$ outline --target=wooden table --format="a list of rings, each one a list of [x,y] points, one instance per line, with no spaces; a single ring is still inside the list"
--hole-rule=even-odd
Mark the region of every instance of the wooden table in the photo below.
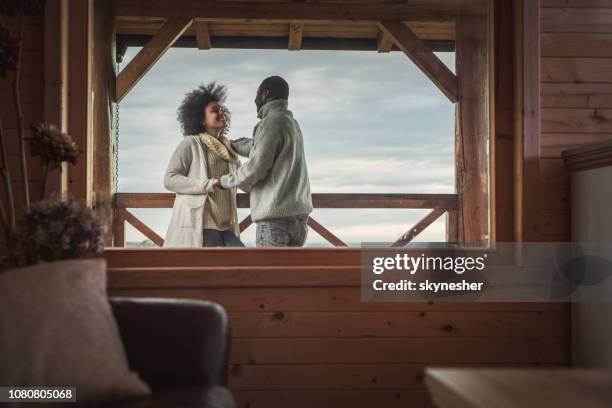
[[[427,369],[425,381],[435,405],[440,408],[544,408],[550,407],[559,408],[612,408],[612,371],[576,369]]]

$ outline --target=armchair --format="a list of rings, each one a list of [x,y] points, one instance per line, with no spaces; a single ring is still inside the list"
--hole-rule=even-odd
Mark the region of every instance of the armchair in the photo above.
[[[141,298],[111,298],[110,302],[119,328],[131,369],[137,372],[152,389],[153,393],[150,397],[126,402],[115,406],[130,408],[159,407],[169,407],[233,408],[235,404],[232,395],[226,387],[229,344],[229,332],[226,314],[221,306],[208,301]]]

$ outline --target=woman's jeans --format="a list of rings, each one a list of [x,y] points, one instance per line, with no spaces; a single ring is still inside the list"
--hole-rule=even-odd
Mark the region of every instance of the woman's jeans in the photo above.
[[[213,229],[203,229],[203,235],[204,247],[246,247],[240,240],[233,232],[228,230],[220,231]]]

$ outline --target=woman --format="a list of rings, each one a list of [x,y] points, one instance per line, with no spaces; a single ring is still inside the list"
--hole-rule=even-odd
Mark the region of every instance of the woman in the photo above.
[[[164,184],[167,189],[175,192],[176,196],[164,246],[169,247],[244,247],[240,240],[236,206],[236,189],[226,190],[213,187],[213,179],[232,172],[240,166],[239,159],[225,135],[230,127],[228,113],[223,106],[226,99],[226,88],[213,82],[206,85],[201,85],[186,95],[178,110],[178,119],[182,127],[184,138],[171,157],[164,179]]]

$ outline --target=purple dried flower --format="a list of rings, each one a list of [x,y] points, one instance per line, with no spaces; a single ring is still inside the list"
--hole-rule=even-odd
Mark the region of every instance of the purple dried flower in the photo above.
[[[0,77],[6,78],[8,70],[16,71],[19,54],[19,46],[20,42],[19,38],[11,37],[10,31],[2,25],[0,25]]]
[[[51,168],[59,167],[62,162],[67,162],[75,164],[80,153],[77,146],[69,134],[60,132],[54,125],[48,124],[41,123],[31,127],[32,131],[32,135],[29,141],[30,148],[32,156],[38,156]]]
[[[80,259],[103,252],[104,244],[103,240],[104,228],[98,217],[93,210],[87,207],[84,203],[73,198],[62,200],[58,198],[52,198],[34,203],[22,221],[19,240],[20,246],[28,264],[32,264],[42,261],[53,261],[67,259]]]

